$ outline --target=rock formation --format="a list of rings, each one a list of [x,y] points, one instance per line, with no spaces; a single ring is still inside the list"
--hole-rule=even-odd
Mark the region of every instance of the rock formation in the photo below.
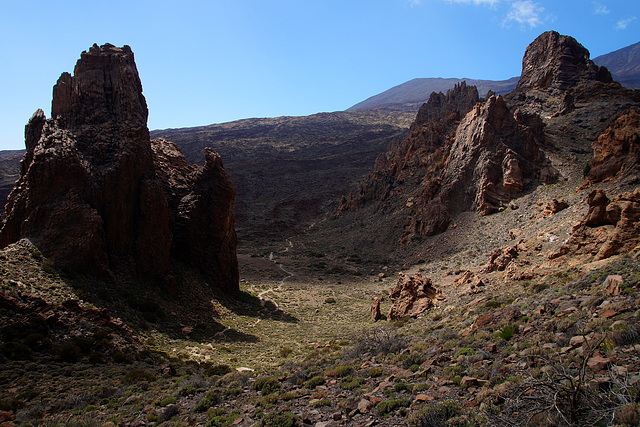
[[[507,206],[509,201],[523,190],[530,181],[548,182],[556,178],[557,173],[546,160],[540,148],[544,140],[543,124],[537,116],[518,111],[512,113],[501,96],[492,96],[485,104],[478,104],[465,117],[459,125],[441,176],[438,180],[422,181],[428,182],[412,207],[412,212],[405,226],[405,236],[409,238],[419,235],[431,235],[446,230],[454,214],[470,208],[482,215],[487,215]]]
[[[523,58],[522,73],[516,88],[514,92],[522,92],[533,89],[548,90],[559,92],[563,92],[583,82],[590,81],[597,81],[608,83],[613,81],[610,72],[604,67],[598,67],[590,58],[589,51],[585,48],[572,37],[561,35],[554,31],[548,31],[537,37],[527,48]]]
[[[485,215],[502,209],[532,181],[547,182],[557,177],[557,173],[546,160],[541,148],[545,140],[543,123],[538,116],[520,111],[512,112],[501,96],[491,96],[484,104],[479,102],[476,88],[462,83],[446,94],[433,94],[420,110],[407,136],[403,141],[389,145],[388,151],[377,158],[373,172],[360,187],[358,194],[342,200],[339,212],[359,209],[372,200],[384,206],[394,206],[404,211],[402,242],[408,242],[419,236],[432,235],[445,231],[456,213],[470,209]]]
[[[196,267],[207,275],[212,282],[221,284],[227,291],[235,291],[239,280],[237,259],[235,253],[237,241],[232,210],[235,193],[234,188],[223,166],[220,156],[209,148],[205,148],[205,166],[188,165],[178,146],[166,140],[158,139],[151,142],[158,176],[166,192],[169,207],[172,236],[172,255]]]
[[[550,259],[560,258],[566,255],[570,255],[580,260],[580,256],[596,260],[605,259],[617,254],[629,252],[640,245],[640,188],[627,192],[618,195],[610,200],[603,191],[599,189],[591,192],[586,199],[590,209],[582,220],[573,227],[570,238],[561,246],[559,250],[549,255]]]
[[[621,115],[593,144],[594,153],[586,179],[586,185],[614,178],[619,175],[627,175],[637,170],[640,163],[640,113],[636,110],[631,110],[626,114]]]
[[[148,112],[132,50],[127,46],[120,48],[107,44],[101,46],[95,45],[82,54],[75,67],[73,76],[63,72],[53,89],[52,118],[47,120],[40,109],[34,114],[25,129],[26,152],[21,164],[21,175],[6,205],[6,221],[0,232],[0,248],[24,238],[28,238],[47,256],[63,267],[79,272],[107,276],[112,274],[149,279],[161,279],[168,274],[173,234],[170,225],[170,216],[163,182],[158,179],[146,123]],[[206,202],[198,205],[198,216],[212,215],[211,223],[204,233],[209,239],[211,227],[222,227],[224,235],[229,235],[234,223],[226,205],[219,211],[216,206]],[[201,195],[207,188],[217,188],[214,181],[221,176],[221,162],[216,162],[214,154],[207,153],[211,160],[198,177],[192,180],[195,194]],[[204,268],[203,257],[212,256],[214,241],[202,246],[202,238],[190,250],[191,259],[197,267]],[[235,260],[235,240],[217,241],[220,245],[217,260]],[[230,263],[228,268],[236,273],[216,276],[225,282],[215,283],[227,289],[237,289],[237,264]],[[233,201],[233,190],[229,191],[230,183],[222,178],[227,205]]]
[[[434,287],[430,279],[418,274],[409,277],[401,272],[398,281],[390,294],[390,298],[392,303],[388,316],[388,320],[396,320],[407,316],[412,317],[416,317],[434,305],[434,301],[440,293],[438,289]]]
[[[441,172],[443,163],[448,153],[458,121],[479,101],[477,88],[463,82],[444,94],[440,93],[432,93],[428,101],[423,104],[410,128],[408,136],[401,141],[393,141],[384,153],[380,154],[376,160],[373,171],[361,185],[357,194],[344,198],[338,212],[356,210],[369,203],[374,201],[383,205],[392,201],[394,195],[407,192],[402,188],[408,184],[419,185],[421,176],[437,175]]]

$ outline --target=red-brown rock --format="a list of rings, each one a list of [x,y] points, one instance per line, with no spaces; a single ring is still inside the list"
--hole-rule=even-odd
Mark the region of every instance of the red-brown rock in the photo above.
[[[640,243],[640,188],[633,191],[622,193],[610,200],[602,190],[593,190],[586,199],[589,205],[589,210],[584,219],[573,227],[570,238],[561,246],[559,250],[550,254],[548,259],[556,259],[569,254],[573,256],[582,255],[598,260],[608,258],[614,255],[631,251]]]
[[[572,37],[561,35],[554,31],[548,31],[537,37],[527,48],[523,60],[522,72],[515,92],[525,91],[533,89],[564,91],[586,81],[599,81],[607,83],[612,82],[611,73],[604,67],[599,67],[591,61],[589,51],[585,48]]]
[[[588,185],[636,172],[640,163],[640,112],[631,109],[627,114],[620,116],[593,144],[594,153],[589,172],[584,185]]]
[[[440,294],[440,290],[433,285],[430,279],[418,274],[414,276],[410,276],[400,273],[398,281],[396,285],[391,292],[390,297],[392,305],[388,315],[388,320],[396,320],[407,316],[412,317],[416,317],[434,305],[433,300]]]

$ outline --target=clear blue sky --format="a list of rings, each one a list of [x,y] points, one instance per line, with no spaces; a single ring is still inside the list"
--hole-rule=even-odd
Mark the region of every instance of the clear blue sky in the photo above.
[[[462,77],[499,80],[519,75],[525,47],[544,31],[552,29],[577,38],[595,57],[640,41],[640,0],[227,0],[189,0],[39,1],[0,0],[0,33],[2,60],[0,64],[0,149],[23,149],[23,126],[38,107],[50,113],[52,87],[61,73],[72,70],[81,53],[94,43],[132,46],[150,112],[149,129],[196,126],[252,117],[269,117],[343,110],[367,98],[416,77]]]

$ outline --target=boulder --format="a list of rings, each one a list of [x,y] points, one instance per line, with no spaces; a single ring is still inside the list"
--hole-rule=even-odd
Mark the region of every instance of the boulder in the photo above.
[[[382,316],[381,311],[380,304],[383,299],[383,298],[378,297],[374,297],[374,300],[370,310],[371,318],[372,322],[376,322],[381,319]]]
[[[398,281],[390,294],[392,305],[388,315],[388,319],[393,321],[405,317],[416,317],[423,313],[434,305],[434,301],[441,292],[433,285],[430,279],[418,274],[410,277],[400,272]]]
[[[493,251],[490,257],[488,264],[485,268],[485,272],[502,271],[506,269],[510,262],[518,256],[518,250],[517,245],[508,246],[499,248]]]
[[[556,251],[549,254],[549,259],[558,259],[570,254],[572,256],[584,256],[589,259],[599,260],[608,258],[614,255],[632,251],[640,242],[640,188],[619,194],[610,200],[601,189],[592,191],[587,198],[589,209],[584,218],[573,227],[570,238]]]

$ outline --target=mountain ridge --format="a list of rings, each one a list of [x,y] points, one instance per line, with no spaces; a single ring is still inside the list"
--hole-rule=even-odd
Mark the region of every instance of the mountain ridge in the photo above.
[[[415,78],[395,86],[380,93],[372,96],[344,110],[351,111],[366,109],[401,110],[417,111],[422,104],[427,101],[432,92],[444,92],[463,81],[472,86],[476,86],[481,97],[485,97],[489,89],[500,96],[512,91],[516,86],[520,77],[516,76],[505,80],[487,80],[463,78],[445,78],[441,77],[421,78]],[[615,80],[630,89],[640,89],[640,42],[591,59],[597,65],[607,67]]]

